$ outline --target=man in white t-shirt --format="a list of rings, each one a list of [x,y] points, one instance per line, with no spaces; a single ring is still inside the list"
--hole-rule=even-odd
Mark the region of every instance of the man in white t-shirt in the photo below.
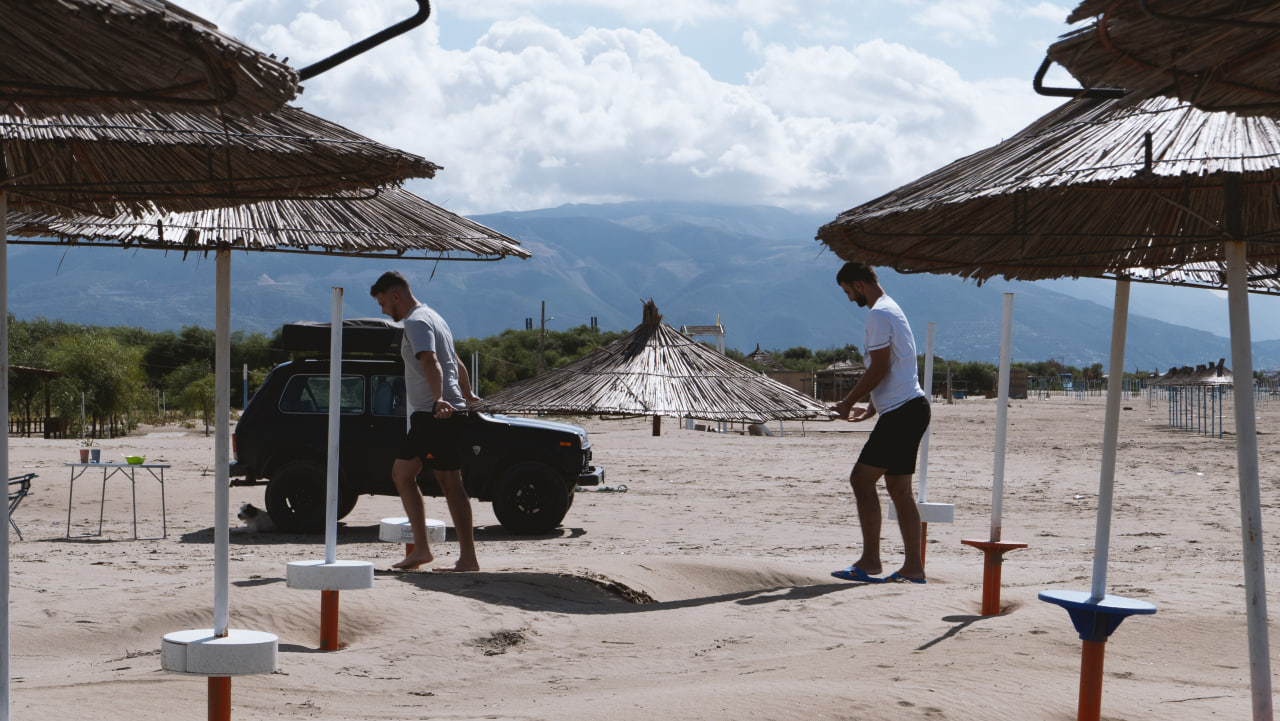
[[[858,422],[880,415],[851,473],[850,481],[855,497],[863,541],[862,554],[851,566],[831,574],[839,578],[864,582],[900,582],[925,583],[921,543],[921,522],[911,483],[921,439],[930,421],[930,403],[919,383],[914,338],[901,308],[884,292],[872,267],[849,261],[837,273],[837,281],[849,300],[870,309],[866,323],[866,373],[845,398],[830,408],[842,418]],[[905,561],[899,570],[883,579],[879,544],[882,518],[877,483],[882,476],[896,511],[904,545]],[[854,407],[858,399],[870,395],[867,407]]]
[[[460,557],[454,566],[433,569],[437,571],[477,571],[479,567],[476,555],[470,499],[463,484],[461,469],[460,433],[468,401],[479,401],[472,392],[465,366],[458,361],[449,327],[440,315],[414,297],[404,276],[396,271],[387,271],[369,289],[385,315],[404,324],[401,352],[405,365],[406,398],[410,414],[408,433],[397,454],[392,473],[414,535],[413,549],[394,568],[406,570],[417,568],[434,560],[429,544],[423,496],[416,480],[425,464],[429,464],[446,499],[460,547]]]

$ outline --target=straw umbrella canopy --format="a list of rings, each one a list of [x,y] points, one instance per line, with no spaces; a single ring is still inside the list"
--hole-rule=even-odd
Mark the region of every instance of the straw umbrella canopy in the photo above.
[[[1263,0],[1084,0],[1067,19],[1071,23],[1093,19],[1089,24],[1064,35],[1048,49],[1048,58],[1067,68],[1085,87],[1114,87],[1126,89],[1134,99],[1159,96],[1176,98],[1206,110],[1229,111],[1246,115],[1280,115],[1280,1]]]
[[[433,177],[439,166],[419,156],[396,150],[292,106],[278,112],[251,118],[215,118],[198,114],[154,113],[58,117],[34,119],[0,114],[0,190],[8,190],[11,205],[21,208],[43,205],[57,212],[87,212],[110,215],[119,208],[139,212],[148,211],[146,201],[175,210],[206,208],[276,198],[287,198],[390,185],[411,177]]]
[[[997,276],[1021,280],[1107,276],[1130,268],[1177,269],[1192,263],[1223,263],[1224,186],[1242,184],[1243,222],[1248,231],[1250,271],[1270,275],[1280,257],[1280,208],[1273,198],[1280,181],[1280,124],[1273,120],[1203,112],[1169,99],[1154,98],[1127,108],[1118,101],[1078,100],[1064,104],[1005,141],[961,159],[874,200],[847,211],[819,231],[818,238],[839,255],[906,272],[948,273],[980,281]]]
[[[0,27],[4,28],[4,42],[0,44],[0,112],[34,116],[151,110],[212,112],[221,110],[237,116],[276,111],[298,94],[298,74],[283,63],[222,33],[211,23],[164,0],[17,0],[0,3]]]
[[[488,396],[478,407],[484,410],[523,413],[594,414],[683,417],[713,421],[763,423],[772,420],[830,419],[828,408],[816,400],[752,370],[687,337],[664,322],[652,300],[644,305],[643,322],[631,333],[577,361],[535,377],[511,384]]]
[[[981,281],[994,276],[1026,280],[1071,276],[1117,276],[1110,370],[1115,378],[1122,372],[1130,269],[1148,267],[1162,272],[1188,264],[1220,264],[1226,268],[1234,372],[1247,379],[1253,376],[1248,310],[1249,272],[1274,279],[1280,255],[1280,209],[1275,198],[1280,176],[1280,123],[1272,119],[1203,112],[1164,98],[1152,98],[1126,108],[1121,101],[1073,100],[1002,143],[960,160],[869,203],[850,210],[819,230],[818,237],[844,259],[891,266],[899,271],[949,273]],[[1271,718],[1271,689],[1257,445],[1252,394],[1235,394],[1238,471],[1254,719]],[[1091,604],[1107,604],[1106,571],[1120,404],[1120,383],[1108,386]]]
[[[451,212],[401,188],[389,188],[369,197],[352,196],[327,199],[286,199],[182,213],[167,213],[156,210],[140,215],[123,213],[109,218],[89,215],[71,217],[44,212],[10,214],[9,225],[14,244],[118,245],[128,248],[150,248],[188,252],[209,252],[222,249],[282,252],[308,252],[357,257],[412,257],[420,259],[461,260],[495,260],[510,256],[528,258],[531,254],[515,240],[481,224]]]

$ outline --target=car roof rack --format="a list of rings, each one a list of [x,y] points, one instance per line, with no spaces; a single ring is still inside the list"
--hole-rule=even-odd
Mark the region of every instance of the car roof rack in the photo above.
[[[363,355],[399,357],[399,350],[403,329],[400,323],[380,318],[352,318],[343,320],[342,352],[344,357],[351,355]],[[331,322],[297,321],[282,326],[281,343],[284,350],[291,353],[311,355],[316,354],[328,356],[331,344]]]

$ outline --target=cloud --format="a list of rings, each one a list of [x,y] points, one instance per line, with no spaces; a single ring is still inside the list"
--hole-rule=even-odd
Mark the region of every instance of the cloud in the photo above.
[[[989,43],[996,41],[993,26],[996,14],[1003,9],[1001,0],[940,0],[928,4],[924,9],[914,14],[911,19],[922,25],[935,29],[939,37],[949,42],[958,42],[978,40]]]
[[[1025,9],[1021,12],[1025,16],[1060,23],[1065,26],[1066,20],[1071,11],[1069,7],[1047,2],[1041,2],[1033,6]],[[1067,28],[1063,27],[1063,33]]]
[[[851,46],[770,44],[766,36],[744,32],[744,45],[758,63],[744,83],[718,81],[696,61],[651,29],[597,28],[568,33],[532,17],[496,22],[469,47],[446,49],[439,42],[440,27],[434,22],[308,82],[302,106],[379,140],[426,157],[445,166],[435,180],[410,183],[410,188],[457,212],[470,213],[637,199],[673,199],[777,205],[833,213],[860,203],[1015,131],[1055,104],[1031,94],[1026,80],[970,82],[941,60],[899,44],[876,40]],[[216,5],[220,24],[254,44],[313,61],[404,16],[404,9],[324,7],[322,12],[297,14],[295,3],[255,0],[251,3],[204,1]],[[747,13],[750,2],[709,3]]]

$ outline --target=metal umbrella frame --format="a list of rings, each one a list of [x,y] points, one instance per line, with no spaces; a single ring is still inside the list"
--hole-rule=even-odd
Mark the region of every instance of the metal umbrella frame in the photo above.
[[[520,413],[592,414],[654,417],[654,432],[658,435],[661,416],[756,424],[774,420],[830,419],[834,414],[823,404],[810,397],[734,361],[664,324],[652,299],[645,304],[642,323],[629,334],[572,363],[500,389],[476,405],[478,409]]]
[[[1251,283],[1266,285],[1276,278],[1280,260],[1280,124],[1271,119],[1206,113],[1161,97],[1127,106],[1122,101],[1078,100],[1069,102],[1002,143],[962,159],[871,202],[847,211],[818,231],[818,238],[843,258],[890,266],[900,272],[950,273],[980,281],[999,275],[1012,279],[1033,280],[1066,276],[1117,277],[1110,369],[1113,379],[1122,372],[1130,279],[1150,280],[1153,276],[1129,269],[1152,268],[1160,273],[1193,263],[1226,268],[1234,374],[1242,378],[1253,378],[1247,294]],[[1105,593],[1121,384],[1110,384],[1106,404],[1092,591],[1067,598],[1049,599],[1068,607],[1086,644],[1081,686],[1081,718],[1097,717],[1100,696],[1102,643],[1126,614],[1155,612]],[[1252,393],[1236,394],[1237,459],[1254,719],[1271,719],[1271,688],[1256,430]],[[1086,709],[1086,674],[1095,671],[1098,688]]]
[[[0,3],[0,28],[4,28],[4,42],[0,44],[0,112],[21,114],[29,117],[106,112],[136,112],[146,110],[224,112],[233,115],[251,115],[278,110],[298,94],[299,73],[271,56],[260,52],[219,31],[215,25],[165,0],[24,0]]]
[[[1132,100],[1161,96],[1182,100],[1205,110],[1280,117],[1280,65],[1277,60],[1280,49],[1280,2],[1267,0],[1085,0],[1066,18],[1070,24],[1090,20],[1089,24],[1064,35],[1048,48],[1048,59],[1061,64],[1087,88],[1124,88]]]

